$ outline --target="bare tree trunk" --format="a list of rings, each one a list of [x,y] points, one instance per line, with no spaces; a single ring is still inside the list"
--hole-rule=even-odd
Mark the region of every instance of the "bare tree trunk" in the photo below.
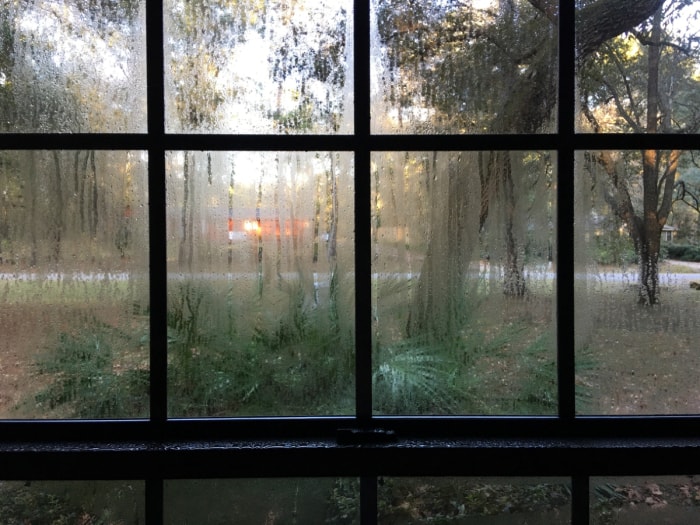
[[[408,337],[425,336],[445,340],[452,338],[459,330],[467,314],[467,291],[466,271],[476,242],[477,222],[470,212],[479,209],[469,201],[478,199],[467,170],[471,169],[477,156],[471,154],[462,154],[454,161],[438,162],[439,156],[434,156],[431,170],[435,173],[440,172],[440,177],[435,177],[431,189],[439,199],[434,201],[430,224],[431,230],[426,254],[414,294],[413,302],[407,322],[406,330]]]
[[[98,200],[98,191],[97,174],[95,158],[95,151],[93,150],[89,153],[91,172],[92,195],[91,193],[92,204],[91,208],[92,212],[90,224],[90,232],[93,239],[96,239],[99,219]]]
[[[37,213],[38,215],[37,204],[37,199],[38,185],[36,179],[36,152],[32,150],[28,152],[29,157],[27,165],[28,181],[28,187],[30,194],[29,212],[30,212],[29,226],[30,234],[30,267],[36,267],[38,260]]]
[[[55,185],[54,190],[55,206],[52,210],[54,215],[51,219],[51,225],[53,248],[52,257],[54,264],[58,264],[60,260],[62,236],[64,226],[63,222],[64,210],[64,206],[62,186],[62,174],[59,151],[53,150]]]
[[[193,208],[194,202],[192,175],[193,170],[190,166],[190,154],[186,151],[184,152],[183,173],[183,201],[181,217],[181,238],[178,251],[178,264],[181,270],[186,268],[190,273],[192,271],[193,257],[193,226],[194,212]]]

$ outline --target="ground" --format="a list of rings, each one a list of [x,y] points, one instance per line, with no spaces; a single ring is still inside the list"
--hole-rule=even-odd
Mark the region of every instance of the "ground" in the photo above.
[[[688,287],[688,272],[700,272],[700,263],[683,263],[679,266],[665,266],[663,272],[681,272],[672,281],[675,288],[662,290],[663,303],[657,308],[640,308],[634,300],[634,289],[622,291],[592,306],[595,330],[591,331],[588,350],[577,355],[580,364],[577,379],[582,394],[579,410],[587,414],[645,414],[700,413],[700,383],[697,379],[700,363],[699,339],[700,335],[700,292]],[[3,332],[0,342],[0,418],[37,417],[25,412],[21,402],[30,399],[49,378],[37,375],[35,363],[38,353],[47,351],[55,341],[56,333],[69,322],[73,313],[68,308],[51,305],[8,305],[0,310],[0,322]]]

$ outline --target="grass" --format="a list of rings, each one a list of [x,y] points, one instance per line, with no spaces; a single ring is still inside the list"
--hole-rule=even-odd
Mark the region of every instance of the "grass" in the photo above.
[[[263,296],[258,293],[256,282],[209,279],[171,281],[168,308],[168,353],[169,413],[174,417],[214,416],[352,414],[354,409],[354,328],[351,283],[333,281],[337,293],[322,289],[320,297],[303,281],[290,279],[267,283]],[[536,286],[526,298],[508,298],[479,282],[468,291],[464,326],[448,339],[403,336],[410,307],[412,280],[380,278],[374,280],[376,302],[372,380],[376,413],[389,414],[555,414],[557,408],[556,361],[551,292]],[[664,304],[641,311],[623,283],[604,283],[590,292],[591,307],[576,307],[591,320],[579,326],[576,376],[579,411],[593,413],[690,410],[688,403],[696,395],[691,377],[700,366],[692,351],[699,329],[693,313],[700,303],[700,292],[687,288],[663,289]],[[107,284],[107,292],[84,290],[61,305],[59,292],[52,298],[64,308],[65,320],[34,364],[39,390],[26,397],[23,404],[40,417],[147,417],[148,393],[148,308],[124,282]],[[111,286],[124,293],[112,302],[122,302],[120,314],[87,313],[105,306],[98,298],[110,294]],[[52,294],[46,294],[35,308],[45,308]],[[37,283],[19,282],[16,287],[31,290]],[[669,394],[655,395],[660,387]],[[96,289],[104,284],[90,283]]]

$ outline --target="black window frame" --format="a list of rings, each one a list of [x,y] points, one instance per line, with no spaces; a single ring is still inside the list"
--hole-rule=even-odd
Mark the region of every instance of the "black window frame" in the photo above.
[[[361,515],[363,525],[376,522],[378,476],[565,476],[572,480],[573,525],[588,523],[589,481],[590,476],[700,474],[700,416],[576,416],[575,409],[574,347],[573,180],[575,151],[591,149],[697,149],[698,135],[576,134],[575,129],[575,1],[562,1],[559,10],[559,43],[558,132],[538,135],[374,135],[370,134],[369,0],[354,0],[354,106],[355,128],[353,135],[308,136],[167,134],[164,125],[163,6],[159,0],[146,0],[148,132],[143,134],[3,134],[3,149],[43,149],[148,150],[149,228],[151,283],[151,390],[149,419],[109,421],[0,421],[0,479],[145,479],[147,524],[163,524],[164,479],[204,478],[350,476],[361,478]],[[166,379],[165,152],[171,150],[302,150],[350,151],[355,155],[356,315],[356,415],[351,417],[283,417],[207,419],[168,419],[166,404]],[[406,417],[373,415],[371,396],[371,261],[370,154],[374,151],[437,150],[532,150],[556,151],[557,183],[557,256],[556,307],[559,414],[550,417],[442,416]]]

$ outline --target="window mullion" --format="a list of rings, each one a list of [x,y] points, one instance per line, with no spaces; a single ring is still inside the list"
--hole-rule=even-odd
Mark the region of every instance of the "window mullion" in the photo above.
[[[162,427],[167,417],[167,341],[166,318],[167,296],[167,276],[165,260],[166,248],[166,218],[164,128],[164,95],[163,8],[160,0],[148,0],[146,6],[146,24],[148,37],[147,48],[147,62],[148,160],[149,178],[148,185],[149,197],[150,319],[150,416],[154,432],[159,435],[158,427]]]
[[[569,29],[574,27],[575,17],[575,7],[573,2],[561,2],[559,18],[559,104],[558,108],[559,144],[557,159],[557,281],[556,289],[557,299],[557,348],[559,407],[559,415],[565,425],[572,425],[575,414],[575,402],[574,307],[573,302],[574,288],[574,158],[576,97],[575,92],[575,33]]]
[[[361,426],[371,424],[372,408],[371,359],[372,338],[371,321],[371,211],[370,202],[371,190],[369,138],[370,134],[370,45],[369,38],[370,30],[370,0],[354,0],[354,140],[355,166],[355,250],[356,366],[356,415]]]

